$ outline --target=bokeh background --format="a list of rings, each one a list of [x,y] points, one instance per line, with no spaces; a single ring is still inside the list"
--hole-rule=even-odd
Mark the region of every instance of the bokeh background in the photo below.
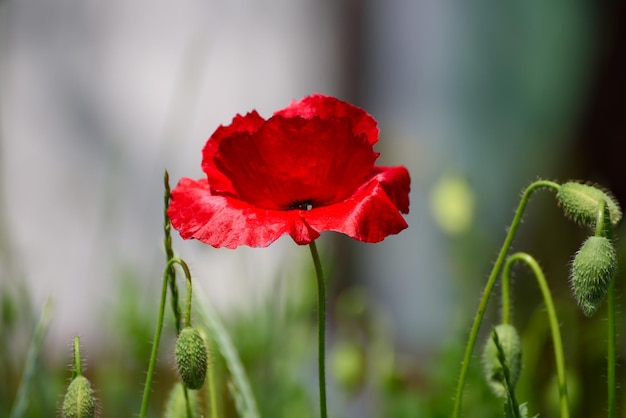
[[[626,202],[626,184],[624,180],[626,8],[621,1],[552,1],[324,0],[140,1],[0,0],[0,290],[2,297],[0,416],[7,416],[20,378],[31,333],[46,300],[52,300],[51,320],[44,340],[38,402],[29,416],[52,416],[67,380],[71,338],[80,334],[87,357],[87,374],[100,389],[103,416],[129,416],[137,411],[156,314],[164,257],[162,248],[163,172],[168,169],[173,185],[182,176],[201,177],[200,150],[215,128],[254,108],[266,118],[292,101],[314,92],[329,94],[363,107],[380,122],[380,164],[408,166],[412,176],[410,228],[374,246],[328,233],[320,240],[329,283],[330,410],[336,417],[412,417],[449,416],[463,345],[485,281],[523,188],[536,178],[590,180],[611,189],[619,201]],[[316,416],[315,329],[315,296],[308,251],[285,238],[265,249],[215,249],[175,239],[175,250],[191,264],[196,283],[230,328],[249,372],[264,417]],[[583,319],[568,291],[568,263],[587,232],[563,218],[550,195],[534,198],[514,247],[537,255],[556,294],[574,387],[575,417],[605,416],[603,309],[594,321]],[[520,386],[520,400],[529,400],[531,411],[554,417],[549,389],[553,372],[542,302],[531,278],[521,271],[515,284],[515,321],[531,353]],[[469,383],[466,417],[501,413],[498,401],[489,397],[479,374]],[[165,392],[174,378],[171,357],[163,353],[157,391]],[[226,388],[221,405],[226,417],[234,411]],[[497,321],[497,302],[491,303],[488,322]],[[155,396],[153,410],[156,417],[163,401]]]

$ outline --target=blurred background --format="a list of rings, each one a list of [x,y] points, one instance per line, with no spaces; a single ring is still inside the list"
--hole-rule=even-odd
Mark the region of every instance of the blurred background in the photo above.
[[[412,177],[410,228],[373,246],[330,233],[322,235],[321,246],[329,287],[329,408],[334,417],[448,417],[465,340],[485,282],[523,188],[538,178],[590,180],[611,189],[619,201],[626,203],[624,98],[626,94],[626,8],[622,1],[497,1],[251,0],[163,2],[0,0],[0,290],[2,298],[0,416],[8,416],[34,326],[46,300],[52,300],[51,320],[44,339],[39,378],[29,416],[52,416],[67,382],[72,336],[82,336],[88,375],[98,388],[104,416],[128,416],[137,412],[156,316],[162,271],[163,171],[169,170],[172,186],[183,176],[200,178],[201,147],[219,124],[229,124],[235,114],[257,109],[264,117],[313,92],[329,94],[363,107],[380,122],[379,164],[408,166]],[[248,370],[263,417],[316,417],[315,290],[308,250],[284,238],[265,249],[215,249],[175,238],[175,250],[190,263],[196,282],[230,330]],[[572,377],[574,417],[599,417],[605,414],[604,310],[593,320],[584,319],[576,307],[567,282],[569,261],[588,232],[563,218],[553,198],[544,193],[533,198],[514,247],[535,254],[545,270],[557,300]],[[554,417],[552,357],[542,300],[531,277],[521,268],[514,286],[514,322],[530,352],[519,389],[519,401],[529,401],[530,412]],[[472,370],[465,399],[466,417],[500,416],[501,403],[490,396],[478,371]],[[175,377],[170,354],[173,330],[167,328],[156,391],[166,393]],[[234,416],[232,400],[224,388],[221,407],[225,416]],[[497,320],[498,300],[491,304],[483,336]],[[152,413],[158,416],[163,400],[154,396]]]

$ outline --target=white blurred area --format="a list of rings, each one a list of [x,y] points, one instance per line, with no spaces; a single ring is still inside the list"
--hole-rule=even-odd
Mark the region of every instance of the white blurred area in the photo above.
[[[157,307],[163,266],[162,243],[163,171],[168,168],[173,187],[181,176],[201,177],[201,150],[206,140],[219,124],[229,124],[235,114],[257,109],[264,117],[311,92],[337,93],[337,51],[335,42],[338,19],[332,3],[284,0],[258,1],[60,1],[5,1],[1,7],[1,76],[0,80],[2,200],[9,228],[2,233],[13,247],[11,262],[14,273],[26,280],[37,311],[50,296],[55,304],[49,339],[66,347],[75,333],[83,336],[84,345],[101,339],[107,320],[103,315],[114,306],[121,275],[125,272],[141,278],[146,300],[137,302]],[[268,285],[285,265],[301,260],[296,253],[309,253],[285,239],[266,249],[216,250],[177,239],[174,247],[188,262],[215,304],[222,308],[248,303],[268,292]],[[2,274],[2,281],[19,279]]]
[[[145,302],[155,306],[163,265],[162,245],[162,171],[168,168],[173,185],[181,176],[201,177],[200,150],[217,125],[229,123],[234,115],[256,109],[265,117],[296,99],[317,91],[340,97],[350,93],[380,122],[380,164],[408,166],[412,176],[411,213],[408,217],[409,229],[376,245],[355,244],[355,274],[392,316],[394,336],[403,348],[429,353],[441,346],[455,325],[463,329],[478,302],[478,289],[503,238],[521,189],[539,176],[551,178],[559,172],[569,132],[574,125],[589,77],[594,32],[588,3],[486,0],[478,4],[439,0],[339,1],[276,0],[130,1],[4,0],[0,9],[0,132],[1,206],[5,208],[8,227],[3,233],[15,247],[11,263],[22,270],[37,307],[50,295],[56,301],[52,331],[53,340],[64,345],[77,333],[87,338],[99,332],[107,307],[114,306],[119,275],[126,271],[143,279]],[[215,250],[193,242],[174,241],[176,250],[187,260],[215,304],[224,309],[239,307],[273,292],[271,280],[310,262],[308,250],[284,238],[266,249]],[[468,226],[458,235],[447,237],[431,217],[431,199],[442,179],[461,185],[469,213],[454,209]],[[460,201],[445,188],[442,201],[454,206]]]

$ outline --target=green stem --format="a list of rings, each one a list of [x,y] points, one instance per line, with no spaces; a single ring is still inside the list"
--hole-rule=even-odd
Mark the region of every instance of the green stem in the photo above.
[[[515,262],[520,261],[526,263],[531,269],[539,285],[544,301],[551,329],[557,374],[557,379],[559,387],[561,418],[570,418],[569,410],[564,353],[562,339],[555,307],[547,281],[538,263],[533,257],[526,253],[519,252],[510,256],[504,268],[503,275],[507,276],[510,275],[510,271]]]
[[[74,377],[82,375],[82,363],[80,351],[80,337],[75,335],[74,340],[74,368],[73,379]]]
[[[188,268],[186,264],[182,259],[176,258],[172,258],[168,262],[164,270],[159,312],[154,338],[153,345],[146,378],[139,417],[141,418],[145,418],[147,413],[148,400],[151,389],[152,379],[155,369],[158,351],[163,324],[168,284],[170,276],[169,271],[175,264],[179,264],[183,269],[189,281],[191,276]]]
[[[613,279],[609,287],[607,296],[608,302],[608,330],[607,353],[607,364],[608,402],[608,412],[607,416],[610,418],[615,418],[616,414],[616,329],[615,312],[616,308],[615,299],[615,279]]]
[[[616,328],[615,313],[616,309],[615,302],[615,278],[612,279],[607,294],[607,327],[607,392],[608,396],[607,403],[607,414],[608,418],[615,418],[616,414]],[[607,204],[603,199],[598,206],[598,213],[595,232],[595,236],[605,236],[609,239],[612,239],[612,232],[610,219],[610,215]]]
[[[505,269],[502,276],[502,294],[501,319],[501,324],[509,324],[510,322],[511,311],[510,296],[510,274],[507,274],[507,272]]]
[[[542,188],[551,188],[555,190],[559,189],[559,184],[551,181],[540,180],[531,184],[524,192],[521,200],[515,214],[507,235],[495,263],[482,295],[476,315],[471,329],[462,364],[455,395],[455,401],[453,414],[453,418],[458,418],[460,415],[465,381],[467,374],[469,365],[480,327],[490,295],[506,256],[509,250],[518,227],[521,221],[523,213],[531,195],[536,190]]]
[[[321,418],[327,418],[326,401],[325,370],[325,284],[319,254],[314,240],[309,245],[316,273],[318,288],[318,366],[319,380],[320,402],[320,414]]]
[[[169,173],[165,169],[164,176],[164,222],[163,226],[164,234],[164,246],[166,258],[166,262],[174,258],[174,254],[172,246],[171,229],[171,223],[167,212],[169,207],[170,197]],[[176,283],[176,272],[173,265],[168,269],[168,280],[171,296],[171,304],[174,315],[175,326],[177,335],[179,334],[181,326],[181,317],[179,304],[178,289]]]
[[[191,276],[187,267],[186,264],[183,268],[185,272],[187,288],[186,287],[187,292],[186,311],[185,320],[185,324],[187,327],[191,326],[191,321],[192,299],[192,285]]]

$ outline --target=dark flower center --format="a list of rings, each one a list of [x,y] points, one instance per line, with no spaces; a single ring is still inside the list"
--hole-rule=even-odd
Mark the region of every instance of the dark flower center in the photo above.
[[[313,203],[312,199],[305,199],[307,200],[303,200],[293,201],[291,204],[288,208],[288,210],[311,210],[313,207]]]

